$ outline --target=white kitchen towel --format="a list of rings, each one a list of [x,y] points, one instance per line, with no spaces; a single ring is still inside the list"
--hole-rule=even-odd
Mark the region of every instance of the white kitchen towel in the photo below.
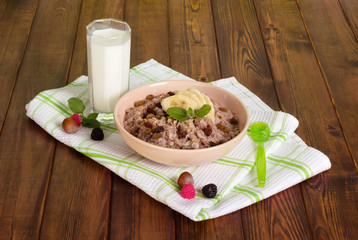
[[[144,158],[129,148],[118,133],[114,124],[100,126],[105,130],[105,137],[103,141],[93,141],[90,137],[91,130],[82,126],[76,134],[65,133],[61,127],[63,119],[73,114],[68,107],[67,100],[72,97],[81,98],[88,108],[89,103],[88,90],[88,80],[87,76],[81,76],[69,85],[61,88],[43,91],[26,105],[27,115],[55,138],[101,164],[129,182],[141,189],[152,197],[195,221],[199,221],[218,217],[245,207],[268,197],[292,186],[330,168],[331,164],[327,156],[317,150],[307,146],[294,132],[298,125],[298,120],[288,113],[274,111],[234,78],[228,78],[209,83],[230,91],[242,100],[248,108],[250,113],[250,122],[261,121],[268,123],[272,134],[269,140],[264,144],[267,155],[267,175],[266,186],[262,188],[258,187],[255,163],[257,145],[251,139],[248,132],[238,146],[231,152],[214,162],[198,166],[186,167],[176,167],[159,164]],[[155,81],[181,79],[190,81],[191,79],[153,60],[150,60],[130,69],[130,85],[131,89],[143,84]],[[196,197],[190,200],[181,197],[177,179],[183,171],[188,171],[193,175],[195,183]],[[218,188],[218,193],[216,197],[211,199],[204,197],[201,191],[202,187],[213,182]]]

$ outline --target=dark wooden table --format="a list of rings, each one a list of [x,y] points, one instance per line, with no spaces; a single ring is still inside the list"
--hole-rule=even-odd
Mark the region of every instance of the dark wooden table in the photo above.
[[[83,0],[0,0],[0,235],[0,239],[240,239],[358,239],[358,178],[357,174],[358,146],[358,1],[352,0],[211,0],[159,0],[153,1]],[[275,110],[281,110],[296,116],[300,122],[297,134],[309,145],[327,154],[333,164],[331,169],[302,183],[251,206],[220,218],[196,223],[158,202],[92,160],[55,140],[25,115],[25,104],[41,91],[64,86],[81,75],[87,75],[85,27],[91,20],[109,17],[123,19],[129,23],[132,29],[131,67],[152,58],[199,81],[211,81],[226,77],[234,76]]]

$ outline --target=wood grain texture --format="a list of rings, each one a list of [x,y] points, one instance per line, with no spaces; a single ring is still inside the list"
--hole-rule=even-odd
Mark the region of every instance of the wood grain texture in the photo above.
[[[168,26],[168,22],[167,1],[163,0],[149,1],[151,0],[141,0],[139,1],[126,1],[126,7],[125,18],[131,27],[132,33],[131,38],[132,42],[131,51],[131,66],[133,67],[152,58],[161,63],[167,66],[169,65]]]
[[[76,38],[73,55],[72,57],[69,78],[69,82],[71,82],[77,78],[82,75],[88,75],[87,68],[87,59],[86,36],[86,26],[91,22],[96,19],[109,18],[113,18],[123,20],[124,12],[124,2],[120,0],[112,0],[108,1],[100,0],[83,0],[81,10],[81,14],[78,23]]]
[[[110,235],[110,239],[174,239],[174,226],[173,211],[167,206],[155,200],[141,190],[113,174],[113,184],[111,210]],[[166,0],[154,1],[147,1],[126,1],[125,12],[125,20],[130,26],[132,30],[131,47],[131,67],[153,58],[165,65],[169,64],[168,40],[167,5]]]
[[[0,96],[0,133],[2,128],[2,127],[10,100],[14,86],[16,81],[17,75],[21,62],[26,46],[33,19],[35,15],[38,3],[38,0],[26,0],[22,1],[0,1],[0,27],[1,31],[0,40]]]
[[[224,4],[220,1],[213,1],[213,8],[214,16],[217,32],[217,39],[221,63],[222,73],[225,76],[235,76],[237,80],[253,91],[256,94],[273,109],[280,109],[274,87],[262,37],[257,19],[254,4],[250,1],[237,1],[226,1]],[[277,237],[280,239],[307,239],[311,238],[308,219],[305,213],[300,190],[299,186],[295,186],[260,202],[241,210],[242,218],[243,232],[246,239],[271,239]]]
[[[358,42],[345,18],[344,14],[341,10],[339,3],[335,1],[326,0],[319,3],[304,1],[300,1],[299,5],[314,47],[320,66],[328,85],[345,137],[357,171],[358,157],[358,138],[355,134],[358,130],[357,120],[358,116],[357,108],[358,102],[356,91],[358,87]],[[354,239],[358,238],[358,230],[355,225],[358,218],[358,191],[357,176],[350,158],[346,158],[344,163],[353,170],[346,174],[335,176],[328,175],[326,179],[322,179],[319,181],[309,181],[304,187],[308,209],[313,209],[321,207],[316,200],[317,195],[324,200],[325,214],[324,216],[331,220],[326,223],[330,231],[322,227],[320,222],[324,222],[321,215],[319,215],[315,212],[308,211],[313,221],[314,236],[318,238],[321,236],[332,235],[332,239]],[[318,23],[323,22],[329,27],[325,28],[319,27]],[[337,186],[333,188],[321,188],[322,181],[324,186]],[[331,172],[337,172],[334,165]],[[354,7],[354,3],[348,5]],[[332,160],[333,164],[336,162]]]
[[[78,1],[41,1],[38,7],[29,38],[25,54],[22,61],[13,95],[0,139],[0,151],[1,155],[0,168],[0,204],[1,208],[0,217],[0,231],[3,238],[10,239],[25,238],[34,239],[38,238],[41,223],[47,188],[51,171],[52,160],[55,144],[55,140],[33,122],[26,117],[24,105],[39,92],[45,89],[60,87],[65,83],[68,67],[68,60],[71,54],[74,40],[74,34],[80,5]]]
[[[106,169],[95,162],[72,149],[62,143],[58,143],[56,149],[46,201],[41,229],[40,239],[53,239],[54,237],[64,239],[105,239],[108,233],[109,211],[111,185],[110,180],[110,172]]]
[[[223,240],[230,239],[244,239],[244,235],[243,230],[241,224],[241,214],[240,210],[225,216],[200,222],[195,222],[189,219],[178,214],[175,215],[176,223],[176,239],[191,239],[195,240],[204,239],[204,240],[211,239]]]
[[[357,1],[347,0],[339,0],[343,9],[345,16],[350,25],[351,28],[355,35],[355,38],[358,39],[358,14],[357,16],[358,8],[358,3]]]
[[[41,231],[41,239],[49,239],[54,236],[58,236],[64,238],[89,239],[104,239],[109,235],[108,231],[110,212],[111,176],[110,171],[89,158],[62,144],[59,144],[54,155],[54,160],[46,203]],[[86,36],[85,28],[92,20],[111,17],[119,19],[123,19],[123,3],[119,1],[98,1],[84,0],[81,5],[81,10],[77,10],[82,14],[76,20],[76,30],[72,32],[76,35],[76,40],[73,52],[69,77],[70,82],[81,75],[87,75]]]
[[[214,23],[213,23],[210,0],[195,0],[191,1],[185,0],[173,0],[169,2],[169,30],[171,67],[175,70],[180,72],[196,80],[208,82],[209,81],[217,80],[221,78],[220,68],[216,44]]]
[[[303,138],[308,145],[312,145],[327,154],[332,163],[332,169],[301,184],[306,210],[309,220],[312,233],[314,238],[323,239],[327,237],[335,239],[349,239],[355,235],[355,231],[351,221],[344,220],[337,212],[341,209],[347,208],[356,210],[356,194],[342,182],[355,182],[356,172],[346,145],[326,83],[318,62],[316,60],[316,54],[312,46],[298,7],[296,3],[291,1],[255,1],[258,16],[274,78],[280,103],[285,111],[292,113],[301,121],[297,132],[299,136]],[[336,182],[341,181],[342,185],[333,183],[330,179],[340,179]],[[313,184],[322,178],[319,185]],[[357,222],[356,218],[353,222]]]
[[[259,30],[255,9],[252,1],[215,1],[212,1],[213,14],[215,21],[217,42],[218,46],[221,65],[220,64],[223,77],[230,77],[235,76],[238,81],[246,87],[251,90],[273,109],[278,110],[279,107],[268,61],[263,43],[262,36]]]
[[[341,11],[339,3],[334,0],[325,0],[318,3],[312,3],[309,1],[300,1],[299,5],[306,24],[322,70],[328,85],[343,130],[353,157],[357,171],[358,159],[358,137],[356,133],[358,132],[358,113],[357,109],[358,103],[357,91],[358,87],[358,42],[345,19],[344,13]],[[327,28],[323,28],[318,24],[323,21],[326,22]]]

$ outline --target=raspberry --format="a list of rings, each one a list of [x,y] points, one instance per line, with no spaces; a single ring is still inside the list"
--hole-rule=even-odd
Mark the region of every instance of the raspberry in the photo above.
[[[187,199],[191,199],[195,197],[195,191],[194,187],[190,184],[185,184],[187,185],[184,185],[181,191],[181,195],[182,197]]]
[[[81,118],[79,114],[77,113],[74,114],[70,117],[75,120],[78,126],[81,126]]]
[[[210,198],[214,198],[216,196],[217,192],[217,186],[214,184],[209,184],[205,185],[202,189],[202,192],[205,197]]]
[[[94,128],[91,133],[91,138],[94,140],[98,141],[103,140],[104,136],[103,130],[100,128]]]

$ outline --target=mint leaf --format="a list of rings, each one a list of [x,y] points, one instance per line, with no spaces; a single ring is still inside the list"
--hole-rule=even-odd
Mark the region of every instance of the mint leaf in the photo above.
[[[192,108],[190,106],[187,111],[188,116],[191,118],[193,117],[194,113]]]
[[[194,110],[195,115],[200,118],[204,117],[206,115],[210,112],[211,108],[211,106],[207,104],[205,104],[199,109]]]
[[[98,114],[99,113],[92,113],[90,114],[86,117],[90,120],[95,120],[97,118]]]
[[[187,110],[183,108],[179,107],[171,107],[166,110],[166,111],[168,115],[177,120],[182,122],[186,120],[187,118]]]
[[[84,127],[91,128],[96,128],[100,127],[100,123],[95,119],[89,119],[85,117],[83,117],[82,120],[82,124]]]
[[[85,109],[85,105],[84,105],[83,101],[78,98],[73,97],[68,100],[68,105],[71,110],[75,113],[82,114]]]

